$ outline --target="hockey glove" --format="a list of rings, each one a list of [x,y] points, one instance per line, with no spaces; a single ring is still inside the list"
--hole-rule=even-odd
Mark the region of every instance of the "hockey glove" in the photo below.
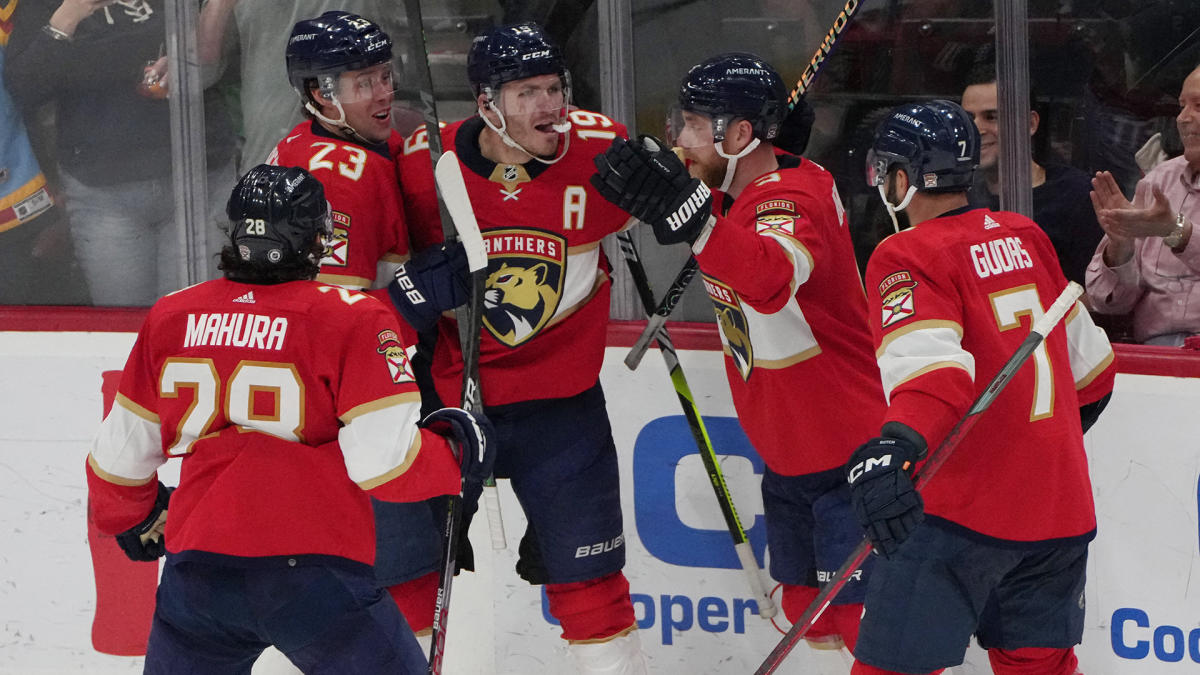
[[[796,156],[802,155],[807,146],[816,114],[808,103],[805,96],[801,96],[796,105],[788,114],[782,122],[777,136],[773,142],[774,146]]]
[[[166,554],[165,539],[161,530],[165,525],[166,514],[171,494],[175,488],[167,488],[159,481],[156,500],[150,513],[142,522],[126,531],[116,535],[116,542],[130,560],[144,562],[154,561]]]
[[[471,278],[466,253],[461,243],[455,242],[431,247],[418,253],[396,270],[394,279],[388,286],[388,293],[403,318],[414,328],[419,331],[427,330],[435,325],[442,312],[453,309],[466,303],[470,297]]]
[[[860,446],[851,456],[845,469],[856,517],[876,551],[885,557],[892,556],[924,519],[924,502],[912,483],[911,476],[920,453],[916,445],[904,438],[878,437]]]
[[[464,492],[469,485],[480,485],[492,474],[496,450],[495,432],[490,422],[485,416],[473,414],[460,408],[448,407],[435,411],[427,416],[420,424],[421,428],[426,428],[446,438],[460,463],[461,473],[464,483]]]
[[[598,172],[592,178],[592,184],[608,199],[638,219],[651,225],[657,241],[663,245],[695,242],[711,214],[713,198],[710,189],[699,179],[691,177],[681,159],[661,141],[651,136],[642,135],[635,144],[613,142],[608,151],[594,159]],[[620,197],[609,196],[620,192]]]

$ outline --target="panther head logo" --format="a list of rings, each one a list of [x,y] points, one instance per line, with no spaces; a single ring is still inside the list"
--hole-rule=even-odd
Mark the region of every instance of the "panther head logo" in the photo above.
[[[730,307],[718,307],[716,311],[717,319],[721,330],[724,335],[734,362],[744,379],[748,379],[752,367],[751,344],[746,328],[745,318],[737,309]]]
[[[527,340],[543,328],[553,315],[558,303],[558,292],[549,282],[550,270],[546,263],[537,263],[527,267],[515,266],[504,261],[497,269],[488,275],[484,297],[485,319],[495,336],[504,343],[515,346]]]
[[[705,288],[711,298],[726,349],[744,380],[748,379],[753,368],[753,350],[749,332],[749,324],[736,292],[725,283],[705,275],[703,280]]]

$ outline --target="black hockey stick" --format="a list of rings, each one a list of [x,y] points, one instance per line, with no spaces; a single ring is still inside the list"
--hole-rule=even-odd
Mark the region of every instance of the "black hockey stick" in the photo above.
[[[762,618],[772,618],[778,611],[762,580],[759,566],[734,505],[710,439],[666,328],[660,325],[655,337],[710,481],[740,562],[756,600],[759,614]],[[654,296],[630,231],[626,230],[617,234],[617,239],[645,311],[649,314],[654,308]]]
[[[698,265],[694,257],[690,257],[677,275],[663,299],[649,314],[648,322],[624,360],[626,366],[632,370],[637,368],[654,336],[669,317],[696,273]],[[788,97],[788,111],[793,110],[801,97],[806,94],[813,80],[831,54],[834,47],[854,15],[866,0],[847,0],[824,39],[811,58],[802,75]]]
[[[956,424],[926,462],[914,475],[914,485],[918,490],[926,484],[953,452],[962,439],[1008,384],[1012,377],[1033,354],[1050,332],[1075,305],[1084,290],[1077,282],[1070,282],[1044,314],[1034,322],[1030,333],[973,403],[965,415]],[[855,571],[859,569],[872,550],[869,540],[864,539],[835,573],[835,580],[822,589],[756,671],[754,675],[768,675],[774,672],[798,642],[812,627]]]
[[[412,35],[412,58],[419,81],[418,85],[431,162],[433,166],[443,235],[447,242],[462,241],[467,254],[472,280],[470,299],[467,306],[456,308],[455,313],[463,361],[463,381],[461,406],[470,412],[481,413],[483,408],[479,379],[479,345],[487,258],[456,158],[452,152],[444,154],[419,0],[405,2],[406,15]],[[429,658],[430,675],[440,675],[445,653],[445,643],[452,583],[455,571],[462,510],[462,494],[449,496],[444,526],[443,548]],[[494,546],[497,533],[504,541],[502,525],[492,521],[492,508],[487,508]]]

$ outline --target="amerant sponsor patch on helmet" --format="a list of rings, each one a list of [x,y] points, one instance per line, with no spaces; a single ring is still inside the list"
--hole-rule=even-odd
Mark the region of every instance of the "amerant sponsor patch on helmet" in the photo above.
[[[923,175],[923,182],[925,188],[933,188],[937,187],[938,183],[938,179],[937,174],[933,173],[928,173]]]

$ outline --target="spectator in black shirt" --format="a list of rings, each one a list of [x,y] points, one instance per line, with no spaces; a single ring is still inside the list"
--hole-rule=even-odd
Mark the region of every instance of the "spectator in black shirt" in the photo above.
[[[1065,275],[1068,279],[1083,284],[1087,267],[1104,232],[1099,226],[1089,196],[1091,188],[1089,175],[1065,164],[1041,164],[1031,158],[1033,209],[1032,219],[1045,231],[1054,247]],[[976,68],[962,94],[962,106],[973,118],[981,138],[980,170],[976,172],[975,183],[967,195],[972,206],[999,209],[999,165],[1000,141],[997,104],[997,87],[994,68],[990,63]],[[1037,111],[1030,110],[1030,136],[1037,132],[1040,119]]]

